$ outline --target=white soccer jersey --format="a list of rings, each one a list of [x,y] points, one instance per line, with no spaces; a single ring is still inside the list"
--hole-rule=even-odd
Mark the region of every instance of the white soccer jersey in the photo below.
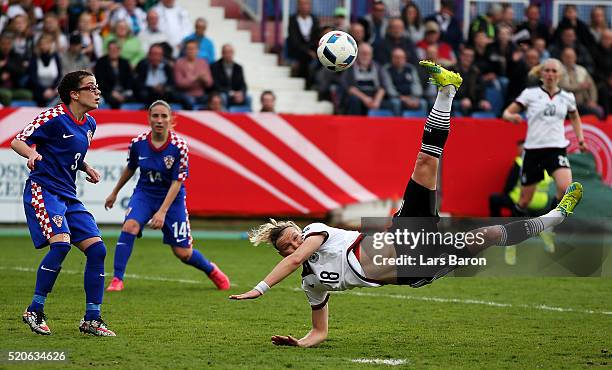
[[[310,256],[304,267],[304,271],[302,275],[302,288],[305,292],[309,302],[314,309],[324,308],[328,298],[328,291],[340,291],[357,287],[376,287],[380,285],[367,282],[358,277],[354,270],[363,276],[363,270],[353,252],[351,247],[360,242],[361,234],[356,231],[349,231],[331,227],[321,223],[313,223],[304,228],[303,233],[304,239],[314,235],[322,235],[326,238],[320,248]]]
[[[573,93],[562,90],[551,96],[541,87],[533,87],[525,89],[515,101],[523,107],[526,111],[528,126],[527,136],[524,145],[525,149],[554,148],[564,148],[568,146],[570,142],[565,138],[564,121],[567,113],[576,111],[576,104],[575,97]]]

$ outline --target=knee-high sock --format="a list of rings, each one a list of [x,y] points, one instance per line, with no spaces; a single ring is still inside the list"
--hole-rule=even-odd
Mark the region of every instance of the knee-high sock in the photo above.
[[[126,268],[127,263],[131,255],[136,237],[135,235],[122,231],[117,242],[114,259],[114,277],[118,278],[123,280]]]
[[[61,269],[61,265],[70,250],[70,244],[65,242],[58,242],[54,243],[51,243],[49,251],[42,260],[37,271],[35,291],[32,302],[28,308],[28,311],[42,311],[44,308],[44,304],[47,296],[51,291],[58,276]]]
[[[561,212],[557,210],[554,210],[542,216],[526,220],[517,221],[504,225],[500,225],[501,236],[498,245],[500,246],[513,245],[518,244],[529,238],[539,235],[544,230],[562,223],[565,218]]]
[[[450,114],[453,98],[456,92],[456,87],[448,85],[439,89],[434,105],[428,116],[424,129],[422,141],[421,151],[425,153],[439,158],[442,154],[445,143],[447,139],[450,127]]]
[[[100,314],[100,306],[102,302],[104,289],[104,262],[106,254],[106,248],[103,242],[99,241],[88,247],[85,251],[86,259],[86,263],[84,275],[84,287],[86,295],[86,309],[85,320],[91,320],[99,318]]]
[[[214,267],[211,262],[206,259],[199,250],[192,248],[192,254],[189,260],[183,262],[205,272],[208,275],[213,271]]]

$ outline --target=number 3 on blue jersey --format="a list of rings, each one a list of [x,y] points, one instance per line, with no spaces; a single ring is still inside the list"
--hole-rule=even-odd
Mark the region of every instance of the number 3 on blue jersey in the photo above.
[[[76,153],[74,158],[75,162],[74,163],[71,167],[70,166],[71,170],[76,171],[79,167],[79,166],[78,162],[81,157],[81,153]]]

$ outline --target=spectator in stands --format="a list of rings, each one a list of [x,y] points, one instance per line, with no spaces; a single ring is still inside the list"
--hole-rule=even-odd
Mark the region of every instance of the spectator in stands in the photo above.
[[[69,45],[68,49],[64,52],[60,54],[61,58],[62,72],[65,74],[73,71],[82,70],[90,70],[91,62],[88,57],[83,54],[82,38],[80,34],[75,32],[70,36]]]
[[[174,75],[171,67],[164,60],[163,53],[163,49],[161,45],[153,44],[148,53],[147,58],[142,60],[135,69],[134,94],[138,100],[148,106],[153,102],[160,99],[168,101],[174,101],[175,97],[175,86]]]
[[[217,112],[221,112],[225,111],[223,104],[223,100],[220,94],[214,91],[209,94],[208,99],[207,106],[207,110]]]
[[[547,49],[547,45],[545,39],[541,37],[536,37],[532,42],[533,48],[534,48],[539,52],[540,56],[540,61],[542,62],[551,57],[550,53]]]
[[[496,64],[490,60],[489,55],[490,50],[489,45],[493,42],[486,35],[483,31],[477,31],[474,36],[474,44],[473,46],[475,54],[475,58],[474,63],[480,72],[483,80],[487,82],[491,82],[497,79],[496,70]]]
[[[499,3],[491,3],[488,8],[486,14],[482,14],[477,16],[470,25],[469,30],[468,44],[474,45],[475,37],[476,33],[483,32],[490,39],[495,39],[496,33],[496,25],[501,19],[503,8]]]
[[[294,69],[297,75],[306,79],[307,88],[311,84],[309,72],[311,63],[316,60],[316,49],[318,41],[317,37],[319,33],[319,23],[318,18],[311,13],[311,0],[298,0],[298,4],[297,13],[290,16],[289,20],[287,46],[287,51],[289,58],[295,60]]]
[[[594,6],[591,11],[591,19],[590,30],[592,35],[596,42],[600,42],[602,33],[609,28],[608,23],[606,19],[606,9],[602,6]]]
[[[342,78],[342,85],[346,109],[345,113],[351,115],[366,115],[372,109],[377,109],[381,108],[386,92],[390,87],[390,81],[389,77],[386,73],[373,59],[373,53],[372,48],[368,43],[363,43],[360,48],[355,65],[350,69],[343,73]],[[391,107],[389,102],[386,102],[388,107]]]
[[[70,28],[70,15],[68,10],[70,5],[70,0],[56,0],[55,5],[51,8],[50,12],[56,15],[58,19],[60,27],[63,31],[65,33],[69,32]]]
[[[514,19],[514,10],[511,4],[506,4],[508,3],[502,5],[502,12],[500,20],[497,25],[498,29],[501,26],[505,26],[510,28],[512,34],[516,28],[516,23]]]
[[[346,32],[348,31],[348,26],[346,17],[347,13],[347,12],[346,8],[342,7],[336,7],[334,11],[333,27],[333,30],[340,30]]]
[[[222,48],[222,57],[211,66],[211,71],[214,84],[214,90],[223,95],[227,106],[238,105],[246,105],[247,87],[245,80],[242,66],[234,62],[234,47],[230,44],[225,44]]]
[[[587,47],[578,41],[576,35],[574,28],[566,28],[561,31],[559,40],[548,48],[553,58],[560,58],[562,50],[568,47],[570,47],[574,49],[578,57],[577,64],[581,65],[586,68],[589,73],[594,72],[594,62]]]
[[[65,34],[63,34],[59,26],[59,22],[57,16],[52,13],[46,13],[43,20],[43,25],[41,30],[35,37],[35,42],[37,41],[41,34],[48,34],[52,36],[54,40],[53,45],[53,50],[61,54],[68,49],[68,39]]]
[[[520,60],[514,63],[513,67],[509,70],[508,79],[509,80],[506,92],[506,106],[513,102],[526,87],[536,86],[541,82],[533,75],[528,72],[541,63],[542,59],[538,50],[534,48],[529,48],[524,54]]]
[[[405,34],[405,30],[403,22],[400,18],[393,18],[388,21],[386,37],[373,45],[374,51],[374,60],[381,66],[388,64],[390,62],[392,50],[396,48],[402,48],[405,52],[409,59],[410,63],[414,64],[418,63],[416,48],[413,42]]]
[[[123,0],[123,4],[113,11],[111,21],[111,26],[115,25],[117,22],[122,20],[128,23],[128,25],[134,35],[138,35],[145,26],[146,24],[146,14],[141,8],[137,7],[137,0]]]
[[[495,67],[494,71],[497,76],[507,76],[508,69],[512,67],[514,56],[517,49],[516,45],[512,41],[512,29],[504,24],[497,28],[496,38],[494,42],[488,45],[486,53],[489,60]],[[517,59],[519,59],[521,55],[517,55]]]
[[[474,63],[475,53],[472,48],[466,47],[460,52],[459,62],[454,70],[463,76],[463,82],[455,97],[455,108],[463,115],[469,115],[474,111],[489,111],[493,108],[488,101],[484,99],[484,83],[481,78],[481,73]]]
[[[145,28],[138,34],[142,49],[145,54],[149,50],[151,45],[156,44],[161,44],[164,48],[164,55],[167,60],[173,58],[174,51],[170,45],[168,36],[159,28],[159,15],[155,9],[150,9],[147,13],[146,24]]]
[[[275,104],[276,98],[273,92],[269,90],[266,90],[261,93],[260,99],[261,107],[261,112],[265,112],[274,113],[275,111]]]
[[[121,46],[121,56],[129,61],[132,66],[136,66],[145,56],[138,38],[134,36],[127,21],[125,20],[118,20],[112,28],[113,32],[104,40],[105,50],[107,50],[107,46],[110,41],[115,41]]]
[[[117,41],[110,41],[108,44],[108,54],[99,59],[94,68],[94,73],[104,100],[112,109],[119,109],[122,104],[132,99],[134,93],[133,90],[134,82],[132,69],[128,60],[121,56],[121,47]]]
[[[391,98],[394,114],[399,117],[404,109],[411,110],[416,110],[421,108],[421,98],[423,91],[419,75],[415,66],[407,63],[407,58],[403,49],[396,48],[392,50],[391,64],[384,67],[385,71],[389,76],[390,80],[390,84],[388,93]]]
[[[457,63],[457,60],[454,52],[451,46],[445,42],[440,41],[440,31],[438,23],[432,20],[426,22],[425,27],[425,38],[417,44],[418,59],[424,59],[425,57],[427,47],[431,45],[436,45],[438,49],[438,63],[446,67],[451,67]]]
[[[185,56],[177,60],[174,67],[174,77],[178,91],[181,95],[181,101],[184,109],[191,110],[195,104],[206,104],[206,90],[213,86],[213,80],[208,62],[204,59],[198,57],[198,42],[195,40],[189,40],[185,45]]]
[[[32,100],[32,95],[31,90],[23,88],[23,81],[26,75],[25,64],[23,58],[13,50],[13,43],[14,35],[6,32],[0,35],[0,103],[5,106],[9,106],[12,100]]]
[[[595,45],[595,40],[587,24],[578,18],[577,9],[575,5],[567,4],[564,8],[562,20],[558,24],[554,36],[555,41],[562,42],[564,37],[563,34],[565,29],[570,28],[575,31],[575,37],[578,43],[590,47]],[[577,54],[580,55],[580,51],[576,50]]]
[[[438,92],[438,88],[433,84],[429,83],[429,74],[422,68],[417,68],[423,90],[423,97],[427,102],[429,109],[433,106]],[[437,45],[429,45],[426,50],[425,59],[433,61],[437,63],[438,57],[438,49]]]
[[[15,17],[19,15],[23,15],[27,17],[31,25],[35,27],[40,23],[43,19],[44,14],[42,9],[34,4],[32,0],[20,0],[14,2],[8,8],[6,13],[9,19],[13,19]]]
[[[62,70],[60,57],[57,53],[52,51],[53,41],[53,36],[45,34],[41,36],[36,45],[36,51],[29,64],[29,83],[34,95],[34,99],[39,107],[45,107],[54,101],[57,96],[57,86],[62,76]]]
[[[597,45],[596,70],[595,74],[597,80],[596,83],[598,87],[599,103],[604,110],[605,115],[612,114],[612,34],[612,30],[609,29],[602,32],[600,43]]]
[[[34,42],[29,24],[29,21],[26,15],[16,15],[10,22],[8,27],[10,32],[15,38],[13,44],[14,51],[21,57],[28,61],[32,58],[34,46]]]
[[[97,31],[102,37],[106,37],[110,32],[110,9],[107,8],[112,5],[106,3],[104,8],[100,2],[104,0],[88,0],[86,10],[91,16],[91,20],[92,28]],[[117,3],[113,3],[113,7],[118,5]]]
[[[540,7],[536,4],[530,4],[525,10],[525,14],[526,20],[521,24],[517,28],[515,32],[517,35],[522,32],[525,33],[526,31],[526,37],[532,40],[539,37],[544,39],[548,44],[551,39],[550,29],[545,23],[541,21],[540,14]]]
[[[354,39],[358,45],[365,41],[365,29],[364,27],[361,23],[355,22],[350,25],[349,33]]]
[[[425,34],[424,25],[419,9],[417,5],[411,2],[409,2],[403,9],[401,14],[401,18],[404,22],[405,30],[408,36],[415,45],[423,39]]]
[[[169,37],[169,41],[175,52],[175,57],[178,56],[178,51],[180,50],[180,46],[185,37],[191,32],[192,24],[190,20],[188,12],[180,6],[175,4],[175,0],[160,0],[160,3],[153,7],[159,16],[160,21],[159,24],[160,29]]]
[[[91,14],[84,12],[79,16],[78,23],[78,32],[81,34],[84,48],[83,53],[89,57],[91,61],[95,61],[103,55],[103,41],[98,31],[97,31],[92,28],[91,19],[92,19]]]
[[[388,23],[386,17],[386,7],[383,1],[379,0],[374,0],[372,7],[371,13],[366,15],[357,21],[364,26],[365,34],[365,40],[371,45],[372,45],[383,40],[387,32]]]
[[[603,109],[597,105],[598,97],[598,93],[597,88],[591,76],[584,67],[576,64],[577,57],[574,48],[568,47],[562,50],[561,59],[566,71],[562,76],[559,82],[559,87],[574,94],[578,110],[581,115],[594,114],[603,120]]]
[[[195,32],[184,39],[183,42],[184,46],[188,41],[194,40],[197,42],[198,48],[198,57],[206,60],[210,64],[215,63],[215,50],[213,42],[210,38],[206,37],[205,33],[207,28],[207,21],[203,18],[198,18],[195,22]]]
[[[440,6],[440,11],[426,18],[425,21],[433,20],[437,22],[440,27],[441,33],[441,40],[451,45],[456,54],[460,51],[460,46],[462,46],[464,42],[462,30],[458,20],[455,16],[455,2],[452,0],[442,0]]]

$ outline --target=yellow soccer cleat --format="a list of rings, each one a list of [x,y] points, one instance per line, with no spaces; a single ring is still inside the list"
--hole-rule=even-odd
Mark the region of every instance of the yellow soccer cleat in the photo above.
[[[439,65],[431,61],[427,60],[422,60],[418,63],[431,75],[429,82],[441,88],[445,86],[452,85],[459,89],[462,83],[463,79],[458,73],[450,71]]]
[[[583,188],[581,184],[577,182],[573,182],[568,186],[562,199],[557,206],[556,210],[560,211],[566,217],[573,212],[574,208],[578,205],[582,198],[583,194]]]

